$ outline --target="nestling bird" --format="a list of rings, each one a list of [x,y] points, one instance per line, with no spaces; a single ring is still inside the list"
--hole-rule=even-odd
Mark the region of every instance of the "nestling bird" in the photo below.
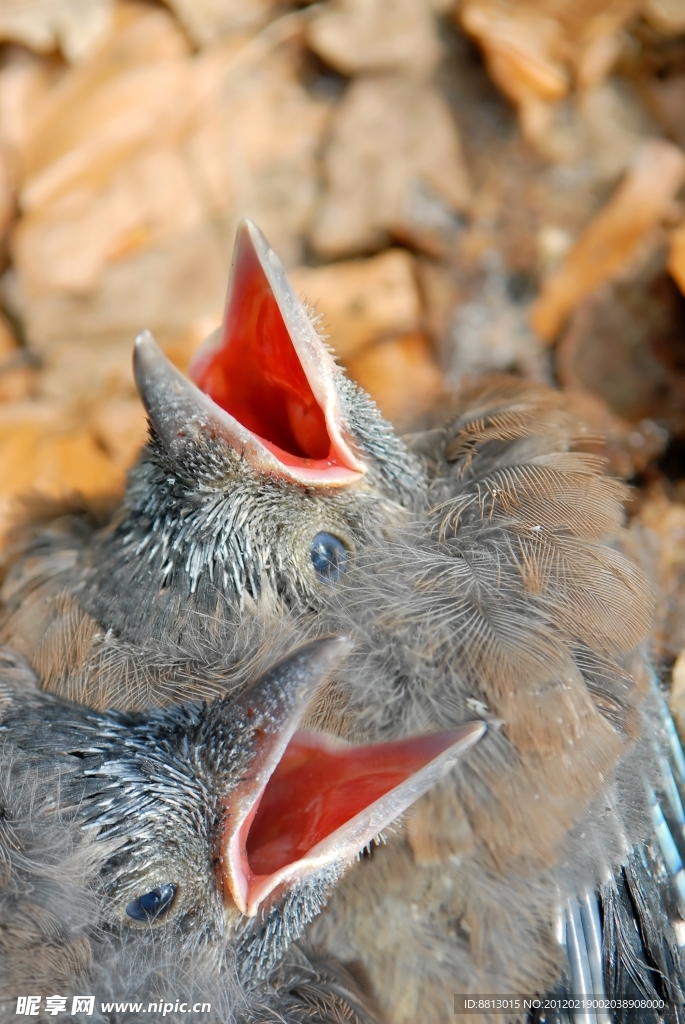
[[[323,1021],[375,1019],[349,976],[325,955],[287,949],[325,902],[329,890],[351,860],[481,737],[486,727],[478,721],[453,730],[359,748],[297,730],[308,703],[347,650],[344,641],[320,640],[301,648],[236,697],[136,713],[93,711],[37,689],[34,673],[14,654],[0,650],[1,823],[0,828],[0,995],[14,1015],[17,997],[28,992],[96,991],[99,1000],[152,998],[156,989],[166,1000],[214,1000],[212,1020],[281,1020],[276,1011]]]
[[[553,391],[509,380],[478,384],[459,395],[432,427],[401,439],[333,360],[269,245],[251,223],[239,228],[223,327],[199,352],[186,378],[171,365],[146,331],[136,340],[135,376],[150,419],[150,440],[130,475],[124,503],[111,514],[76,505],[40,509],[17,533],[3,591],[2,637],[35,665],[48,689],[93,706],[141,707],[241,688],[269,656],[309,637],[343,633],[354,641],[354,652],[323,690],[307,721],[356,742],[400,738],[423,730],[453,728],[477,714],[495,724],[465,763],[420,801],[408,831],[358,864],[345,878],[310,933],[343,961],[361,960],[391,1022],[451,1021],[456,993],[530,994],[561,988],[575,994],[665,997],[668,1019],[682,1016],[683,986],[677,935],[684,938],[685,759],[645,657],[652,601],[642,576],[618,550],[624,492],[579,445],[582,436]]]

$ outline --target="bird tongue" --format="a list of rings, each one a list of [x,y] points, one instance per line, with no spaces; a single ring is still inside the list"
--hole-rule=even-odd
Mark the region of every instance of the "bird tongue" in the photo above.
[[[240,842],[234,846],[234,860],[228,871],[241,876],[242,911],[254,917],[261,902],[281,884],[293,885],[333,863],[348,862],[452,767],[458,758],[484,734],[483,723],[470,723],[458,729],[366,746],[345,746],[330,737],[296,732],[291,738],[281,758],[241,826]]]
[[[188,371],[196,385],[273,456],[281,475],[297,481],[325,485],[355,482],[365,471],[365,466],[353,453],[344,437],[345,426],[335,387],[335,364],[295,294],[280,262],[257,227],[245,220],[238,228],[223,325],[217,336],[211,336],[196,355]]]

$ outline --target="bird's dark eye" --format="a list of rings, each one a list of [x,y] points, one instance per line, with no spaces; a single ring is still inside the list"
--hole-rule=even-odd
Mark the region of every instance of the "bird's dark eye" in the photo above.
[[[340,539],[329,533],[322,532],[315,535],[310,551],[313,567],[320,581],[326,583],[335,582],[346,570],[349,557],[348,549]]]
[[[177,886],[173,884],[166,884],[155,888],[126,905],[126,914],[131,918],[138,921],[151,922],[168,911],[173,901],[176,892]]]

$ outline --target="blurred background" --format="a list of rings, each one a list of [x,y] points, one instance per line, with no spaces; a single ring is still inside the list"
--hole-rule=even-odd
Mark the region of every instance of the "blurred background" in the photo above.
[[[146,432],[130,369],[132,339],[141,328],[149,327],[181,370],[220,318],[237,219],[248,214],[258,223],[289,269],[297,290],[319,313],[337,356],[399,427],[422,415],[444,391],[481,372],[510,372],[561,387],[613,470],[635,486],[629,506],[631,545],[659,588],[656,653],[672,661],[685,643],[685,0],[332,0],[288,6],[269,0],[0,0],[0,531],[7,527],[17,495],[32,488],[52,494],[120,489]],[[685,660],[677,661],[675,677],[685,700]]]

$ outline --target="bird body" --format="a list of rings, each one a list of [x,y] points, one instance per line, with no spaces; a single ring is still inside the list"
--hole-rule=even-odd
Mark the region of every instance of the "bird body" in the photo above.
[[[355,647],[308,713],[307,724],[357,742],[395,739],[427,730],[453,728],[476,715],[493,724],[471,757],[418,803],[408,828],[349,872],[310,933],[343,961],[361,961],[391,1022],[451,1020],[455,993],[540,994],[562,987],[575,994],[664,996],[671,1020],[682,1016],[683,984],[674,926],[682,932],[685,762],[645,655],[651,610],[649,588],[620,550],[624,491],[582,447],[583,437],[552,390],[504,379],[472,385],[428,428],[401,440],[331,359],[263,237],[249,224],[240,229],[223,330],[199,355],[187,379],[172,367],[145,332],[137,341],[135,371],[151,424],[151,440],[131,473],[124,503],[106,518],[86,507],[52,508],[19,530],[3,590],[5,605],[0,637],[31,660],[49,689],[86,704],[138,708],[241,689],[268,659],[306,639],[329,633],[349,636]]]

